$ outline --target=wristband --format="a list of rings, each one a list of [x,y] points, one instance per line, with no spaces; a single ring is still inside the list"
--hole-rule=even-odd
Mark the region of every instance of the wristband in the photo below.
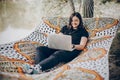
[[[75,45],[73,44],[72,48],[75,48]]]

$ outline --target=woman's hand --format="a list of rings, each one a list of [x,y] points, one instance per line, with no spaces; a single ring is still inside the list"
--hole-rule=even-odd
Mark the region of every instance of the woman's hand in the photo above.
[[[74,49],[81,50],[85,49],[84,48],[84,46],[82,45],[75,45]]]
[[[59,34],[62,35],[64,34],[60,32]]]
[[[85,47],[87,43],[87,40],[89,40],[85,37],[81,37],[81,41],[79,45],[74,45],[74,49],[81,50],[83,50]]]

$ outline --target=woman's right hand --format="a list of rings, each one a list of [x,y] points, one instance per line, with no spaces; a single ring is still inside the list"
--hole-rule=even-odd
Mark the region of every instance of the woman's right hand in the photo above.
[[[62,35],[64,34],[60,32],[59,34]]]

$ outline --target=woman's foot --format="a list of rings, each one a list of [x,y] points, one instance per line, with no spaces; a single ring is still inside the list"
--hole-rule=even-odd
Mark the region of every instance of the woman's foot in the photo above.
[[[43,73],[41,69],[41,67],[39,64],[31,66],[33,69],[33,74],[39,74]]]
[[[32,65],[26,64],[24,65],[23,66],[23,71],[24,73],[33,74],[38,74],[42,73],[41,67],[38,63],[38,65]]]

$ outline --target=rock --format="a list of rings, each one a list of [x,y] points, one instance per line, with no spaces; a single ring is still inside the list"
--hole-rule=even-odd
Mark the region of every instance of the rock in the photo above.
[[[110,52],[109,55],[110,53],[109,58],[110,72],[110,80],[119,80],[120,78],[120,28],[119,31],[117,33],[115,38],[114,39],[110,49]]]

